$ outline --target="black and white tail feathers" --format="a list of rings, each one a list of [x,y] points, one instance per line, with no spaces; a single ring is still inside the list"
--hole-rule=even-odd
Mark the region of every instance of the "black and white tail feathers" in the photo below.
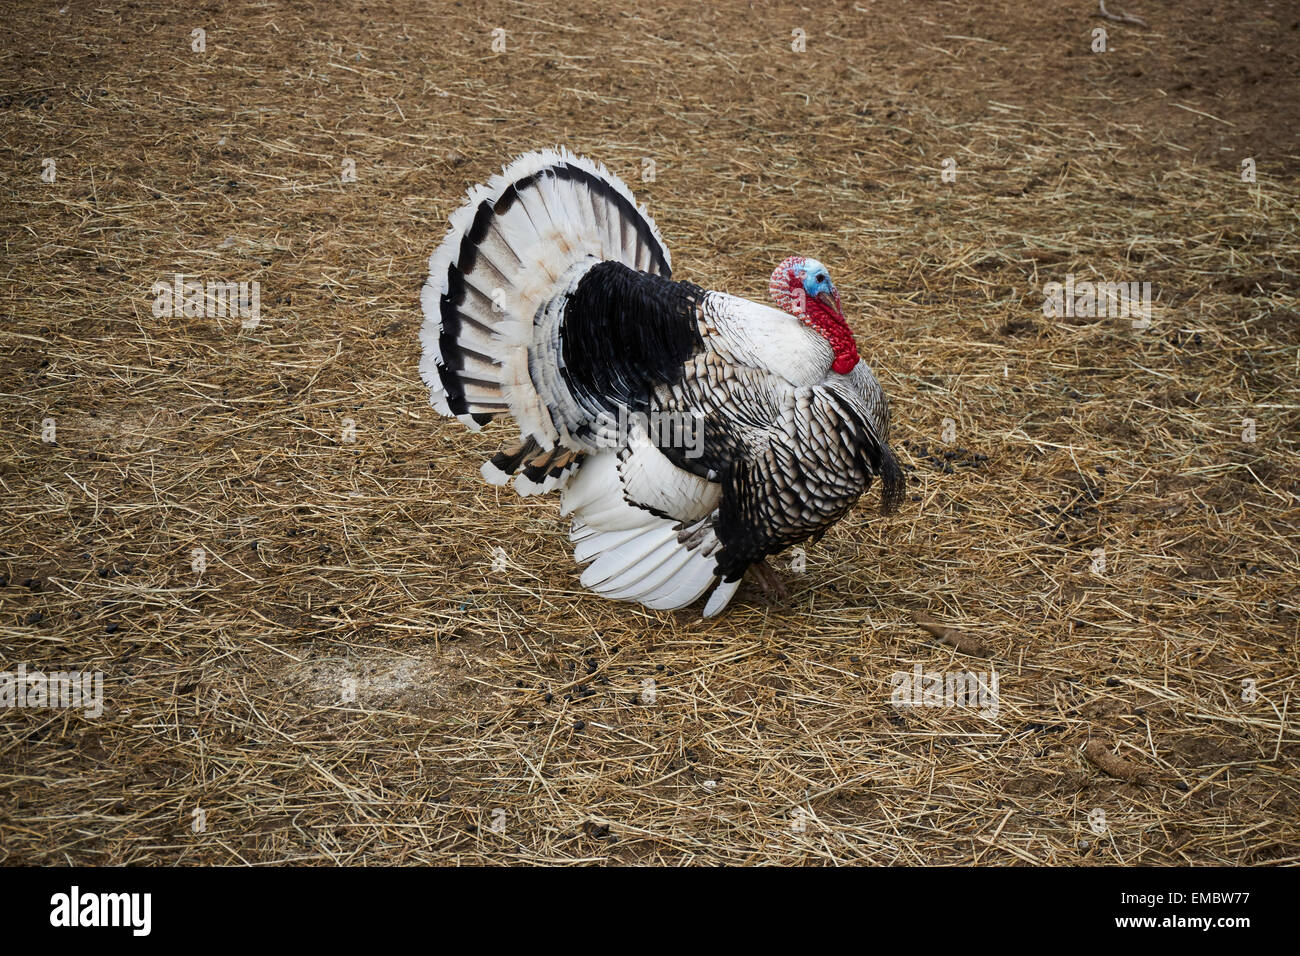
[[[670,275],[670,256],[652,220],[621,181],[598,164],[561,149],[533,152],[517,159],[485,184],[471,188],[467,203],[451,216],[449,233],[430,259],[430,274],[421,295],[424,317],[420,371],[437,412],[455,416],[474,431],[497,415],[509,412],[520,426],[521,440],[500,450],[482,469],[485,479],[502,485],[515,475],[515,488],[523,496],[562,487],[582,453],[563,446],[565,422],[556,422],[551,407],[570,399],[552,368],[538,368],[537,355],[554,344],[542,339],[557,332],[558,322],[547,324],[534,320],[565,288],[565,277],[582,274],[594,262],[611,260],[648,274]]]

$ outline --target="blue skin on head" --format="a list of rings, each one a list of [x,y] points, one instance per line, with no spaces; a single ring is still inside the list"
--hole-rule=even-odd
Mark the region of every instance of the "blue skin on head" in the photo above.
[[[803,275],[803,288],[809,298],[815,298],[821,293],[834,296],[834,287],[830,280],[828,271],[825,266],[815,260],[809,259],[804,262],[800,268]]]

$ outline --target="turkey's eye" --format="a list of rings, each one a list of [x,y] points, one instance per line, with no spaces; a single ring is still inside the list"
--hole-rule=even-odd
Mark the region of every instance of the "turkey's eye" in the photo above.
[[[827,281],[827,276],[824,274],[820,274],[816,276],[816,281],[820,283]]]

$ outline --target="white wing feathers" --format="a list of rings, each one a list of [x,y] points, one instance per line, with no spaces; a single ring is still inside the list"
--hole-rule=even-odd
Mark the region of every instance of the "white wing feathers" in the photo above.
[[[690,524],[711,513],[717,506],[722,495],[721,485],[675,466],[650,440],[639,424],[629,428],[628,444],[621,454],[619,473],[625,497],[646,508]]]
[[[618,455],[612,451],[588,456],[578,473],[563,490],[561,513],[573,515],[571,538],[575,545],[575,559],[580,563],[591,562],[582,575],[581,584],[610,599],[636,601],[658,610],[681,608],[693,602],[718,581],[713,553],[718,543],[711,531],[683,544],[678,521],[658,516],[625,501],[626,488],[620,476]],[[717,588],[733,592],[739,582]],[[725,599],[712,613],[725,607]]]

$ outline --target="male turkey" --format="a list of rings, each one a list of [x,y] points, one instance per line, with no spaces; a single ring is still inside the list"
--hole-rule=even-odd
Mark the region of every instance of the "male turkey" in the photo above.
[[[883,512],[894,510],[905,481],[888,443],[889,406],[878,382],[860,356],[826,268],[813,259],[789,257],[772,272],[769,289],[778,309],[670,279],[670,255],[655,225],[624,183],[596,163],[563,150],[526,153],[469,194],[468,203],[451,216],[449,234],[430,258],[430,276],[423,289],[422,372],[434,408],[476,430],[495,417],[510,414],[521,434],[483,465],[482,474],[493,485],[513,480],[521,496],[562,489],[561,512],[573,516],[571,535],[583,585],[610,599],[633,600],[658,610],[685,607],[713,588],[703,613],[712,617],[728,604],[749,567],[767,588],[774,582],[764,558],[810,538],[817,540],[880,476]]]

